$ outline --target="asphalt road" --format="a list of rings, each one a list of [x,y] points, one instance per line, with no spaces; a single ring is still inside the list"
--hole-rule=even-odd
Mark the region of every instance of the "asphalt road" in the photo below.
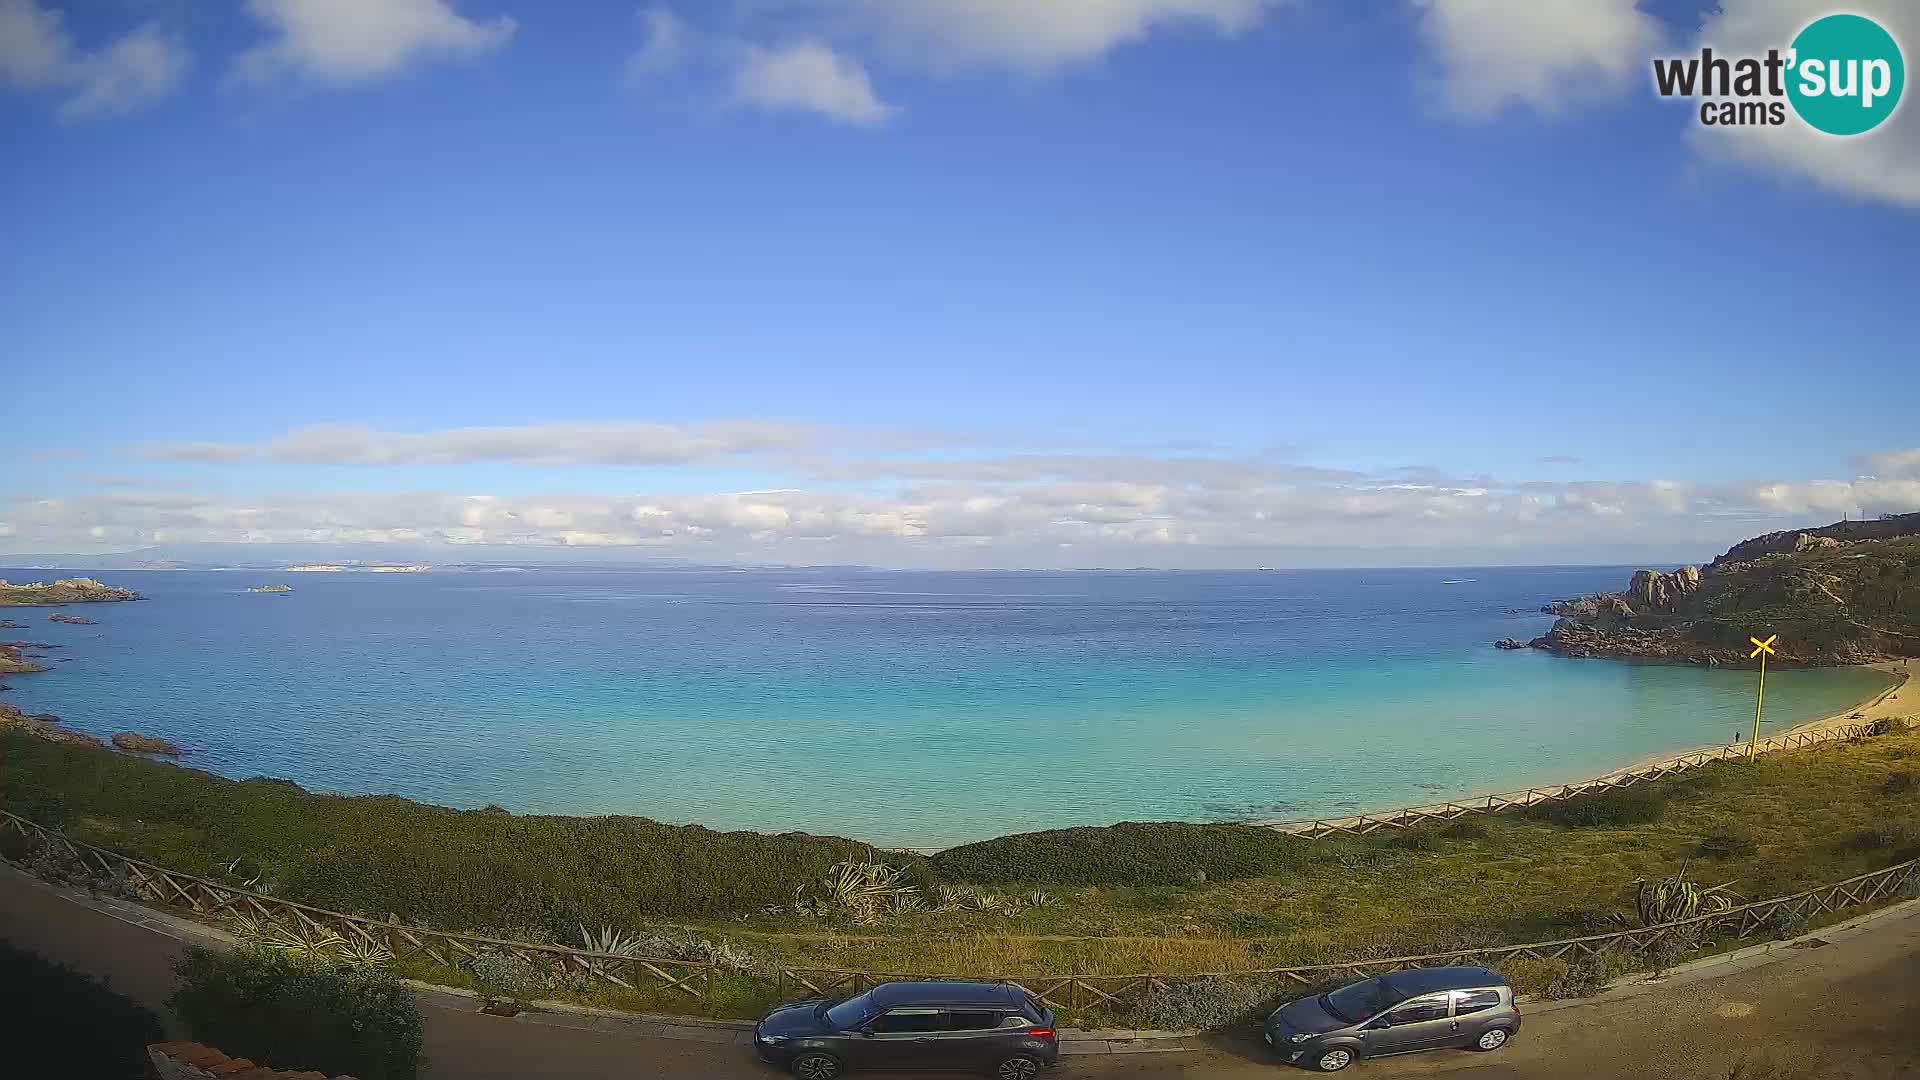
[[[1901,1080],[1920,1076],[1920,914],[1883,920],[1824,946],[1795,951],[1789,958],[1729,974],[1702,972],[1581,1005],[1528,1015],[1521,1036],[1495,1054],[1447,1051],[1354,1065],[1345,1076],[1391,1078],[1454,1074],[1485,1080]],[[579,1030],[497,1018],[464,1009],[426,1009],[426,1080],[530,1080],[534,1078],[712,1078],[716,1080],[773,1080],[780,1075],[737,1046],[637,1037],[624,1031]],[[170,963],[181,947],[170,937],[99,914],[9,873],[0,873],[0,937],[91,973],[107,976],[115,988],[157,1009],[171,988]],[[1068,1058],[1056,1075],[1063,1080],[1166,1077],[1214,1080],[1309,1075],[1267,1059],[1263,1045],[1251,1038],[1216,1038],[1205,1051]]]

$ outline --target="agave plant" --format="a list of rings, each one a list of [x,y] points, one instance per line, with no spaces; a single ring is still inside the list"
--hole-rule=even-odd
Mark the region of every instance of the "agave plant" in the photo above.
[[[819,916],[845,915],[857,923],[877,922],[890,898],[915,893],[914,887],[906,882],[907,869],[884,864],[848,860],[834,864],[819,882],[801,886],[796,890],[795,909]]]
[[[882,906],[888,916],[899,916],[915,914],[926,910],[926,904],[917,892],[904,892],[889,895]]]
[[[1637,914],[1642,926],[1653,926],[1689,919],[1701,914],[1727,910],[1733,906],[1737,897],[1729,891],[1732,881],[1707,888],[1688,878],[1684,864],[1681,871],[1673,877],[1654,879],[1636,879],[1633,884]]]
[[[362,938],[344,941],[332,954],[332,959],[345,966],[370,969],[383,968],[395,962],[395,955],[385,943]]]
[[[1044,891],[1034,890],[1024,895],[1021,899],[1027,908],[1042,908],[1054,906],[1056,899]]]
[[[590,932],[583,924],[579,924],[583,951],[619,956],[633,956],[642,954],[644,941],[641,936],[604,926],[598,932]]]
[[[348,942],[331,931],[314,927],[290,928],[273,921],[242,914],[234,917],[229,924],[232,933],[245,943],[256,947],[270,949],[313,960],[331,960]]]

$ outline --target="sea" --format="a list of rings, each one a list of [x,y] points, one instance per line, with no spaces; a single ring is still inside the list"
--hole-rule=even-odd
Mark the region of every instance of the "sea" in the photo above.
[[[392,794],[469,809],[493,803],[518,813],[623,814],[719,829],[844,835],[886,846],[930,850],[1014,832],[1130,821],[1239,821],[1350,814],[1585,778],[1655,755],[1730,741],[1753,723],[1755,673],[1497,651],[1493,640],[1544,633],[1543,602],[1626,585],[1629,566],[1211,572],[903,572],[837,569],[508,570],[422,573],[89,572],[148,599],[70,608],[98,625],[50,624],[47,609],[0,609],[29,629],[0,631],[0,639],[46,641],[48,673],[11,677],[3,699],[103,738],[132,729],[184,746],[186,764],[235,778],[271,775],[328,793]],[[1769,672],[1767,732],[1838,711],[1877,693],[1889,680],[1871,669]],[[14,582],[71,575],[1,569]],[[292,593],[250,594],[246,587],[280,582]]]

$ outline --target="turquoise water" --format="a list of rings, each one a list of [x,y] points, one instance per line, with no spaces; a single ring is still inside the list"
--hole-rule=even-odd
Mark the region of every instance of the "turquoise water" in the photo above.
[[[39,609],[9,613],[32,628],[0,634],[60,644],[48,674],[13,677],[9,700],[100,736],[132,728],[189,747],[187,763],[229,776],[283,776],[320,791],[392,793],[466,808],[494,802],[519,812],[620,813],[726,829],[836,833],[894,846],[937,847],[1019,830],[1132,820],[1228,820],[1341,814],[1587,777],[1647,756],[1728,740],[1751,724],[1753,674],[1497,652],[1491,640],[1542,633],[1551,618],[1505,611],[1625,583],[1629,568],[1184,573],[904,573],[813,570],[367,574],[97,573],[149,595],[148,602],[85,607],[98,626],[51,625]],[[1844,669],[1769,674],[1769,731],[1834,712],[1887,685],[1878,672]],[[244,594],[244,586],[283,581],[291,595]],[[46,572],[0,570],[13,581],[46,578]]]

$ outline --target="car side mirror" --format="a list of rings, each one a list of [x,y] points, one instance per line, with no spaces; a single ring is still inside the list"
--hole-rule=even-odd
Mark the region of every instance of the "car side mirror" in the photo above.
[[[1390,1028],[1393,1024],[1387,1019],[1383,1017],[1375,1020],[1366,1025],[1366,1030],[1382,1030]]]

